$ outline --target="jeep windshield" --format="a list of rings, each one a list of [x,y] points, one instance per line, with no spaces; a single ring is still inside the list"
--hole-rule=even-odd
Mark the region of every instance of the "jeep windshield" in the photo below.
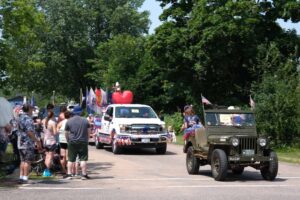
[[[255,124],[254,116],[253,113],[227,113],[209,112],[208,114],[207,112],[205,116],[206,120],[206,125],[209,126],[254,126]]]
[[[157,118],[157,117],[154,111],[149,107],[116,107],[116,112],[115,117],[118,118]]]

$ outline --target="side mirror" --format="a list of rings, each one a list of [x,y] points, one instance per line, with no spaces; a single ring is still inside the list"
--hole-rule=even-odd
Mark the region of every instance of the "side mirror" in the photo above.
[[[111,121],[111,117],[110,116],[105,114],[104,119],[104,120],[109,121]]]
[[[164,116],[161,116],[159,117],[161,121],[164,121]]]

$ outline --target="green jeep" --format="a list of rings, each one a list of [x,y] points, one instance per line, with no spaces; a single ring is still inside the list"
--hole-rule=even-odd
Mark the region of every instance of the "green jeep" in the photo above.
[[[228,170],[231,170],[233,174],[242,174],[245,167],[250,166],[260,171],[263,178],[266,180],[272,181],[276,178],[278,170],[278,159],[276,153],[269,148],[269,143],[267,138],[258,136],[254,118],[254,113],[250,111],[234,110],[220,109],[212,109],[208,110],[204,110],[204,116],[205,128],[199,128],[195,130],[195,134],[190,135],[185,141],[184,149],[184,153],[186,153],[186,167],[189,174],[198,174],[200,165],[211,165],[212,175],[216,181],[221,181],[225,180]]]

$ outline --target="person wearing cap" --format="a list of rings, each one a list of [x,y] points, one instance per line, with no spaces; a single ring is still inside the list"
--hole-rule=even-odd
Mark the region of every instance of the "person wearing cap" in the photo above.
[[[200,119],[195,113],[192,106],[190,105],[188,105],[184,107],[184,122],[183,126],[184,134],[184,139],[186,139],[191,135],[195,133],[195,129],[203,127],[200,121]]]
[[[30,104],[26,104],[22,106],[23,114],[20,115],[19,120],[18,142],[18,148],[19,150],[21,163],[20,164],[20,174],[19,183],[27,183],[28,181],[29,172],[31,167],[31,163],[34,159],[34,154],[35,144],[40,151],[41,149],[41,144],[39,140],[35,137],[35,129],[33,121],[31,117],[33,109],[33,108]]]

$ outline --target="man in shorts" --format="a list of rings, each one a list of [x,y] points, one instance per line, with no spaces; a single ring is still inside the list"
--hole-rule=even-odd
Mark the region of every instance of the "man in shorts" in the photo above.
[[[28,182],[28,178],[31,165],[31,163],[34,159],[34,155],[35,143],[40,151],[41,145],[40,140],[38,140],[35,136],[35,128],[34,123],[31,117],[33,109],[30,104],[25,104],[22,109],[24,113],[20,115],[19,122],[18,143],[18,148],[19,150],[21,163],[20,164],[20,172],[19,183],[21,184],[26,183]]]
[[[88,142],[89,136],[91,133],[90,125],[87,119],[77,115],[72,117],[67,121],[65,128],[66,138],[68,142],[68,172],[66,176],[63,178],[70,179],[71,179],[72,175],[72,170],[75,166],[76,159],[77,155],[78,155],[80,162],[81,172],[82,170],[81,179],[83,180],[88,179],[87,170],[88,150]]]

